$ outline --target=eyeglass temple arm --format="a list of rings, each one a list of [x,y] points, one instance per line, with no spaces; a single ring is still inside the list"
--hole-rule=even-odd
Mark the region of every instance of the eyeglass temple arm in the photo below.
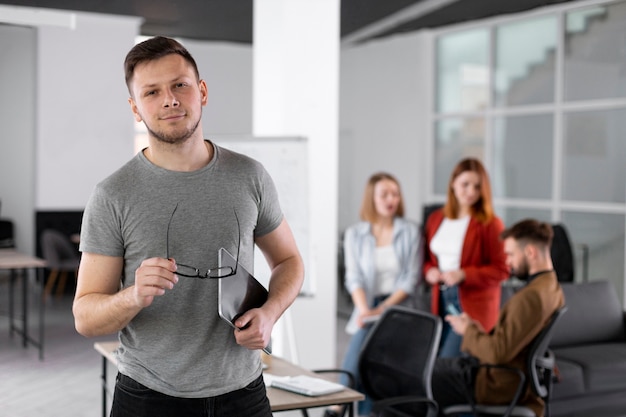
[[[178,203],[176,203],[175,207],[171,214],[167,225],[166,234],[166,259],[170,259],[169,252],[169,234],[170,230],[171,222],[176,211],[178,206]]]

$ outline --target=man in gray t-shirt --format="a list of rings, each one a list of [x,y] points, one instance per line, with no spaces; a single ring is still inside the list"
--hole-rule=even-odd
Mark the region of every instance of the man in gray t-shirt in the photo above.
[[[259,350],[268,345],[273,325],[299,293],[303,278],[303,265],[289,227],[282,214],[273,182],[261,164],[245,156],[220,147],[204,139],[200,121],[202,108],[207,102],[207,85],[199,77],[195,62],[182,45],[172,39],[156,37],[136,45],[126,56],[125,67],[131,109],[137,121],[143,121],[148,130],[149,146],[96,187],[86,207],[81,234],[82,257],[73,309],[77,331],[87,337],[119,332],[121,346],[117,353],[119,369],[111,415],[117,417],[186,415],[221,415],[271,416],[262,380]],[[239,328],[234,331],[217,315],[217,279],[201,278],[218,266],[218,250],[225,247],[247,270],[252,270],[254,244],[261,249],[272,271],[268,300],[261,308],[249,310],[234,323]],[[199,277],[182,276],[184,265],[197,268]]]

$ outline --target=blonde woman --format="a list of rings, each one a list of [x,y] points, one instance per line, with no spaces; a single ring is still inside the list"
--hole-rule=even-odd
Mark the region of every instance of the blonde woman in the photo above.
[[[361,346],[371,326],[371,321],[384,312],[386,308],[403,302],[413,293],[420,270],[418,251],[420,240],[417,225],[403,218],[404,204],[399,183],[396,178],[387,173],[378,173],[371,176],[367,183],[360,213],[361,221],[346,230],[344,241],[346,274],[345,285],[351,296],[354,306],[354,310],[347,326],[346,331],[352,336],[341,368],[351,372],[356,376],[357,388],[359,390],[358,357]],[[359,403],[359,415],[368,415],[371,408],[371,402],[367,399]],[[325,417],[339,416],[340,408],[334,407],[326,410]]]

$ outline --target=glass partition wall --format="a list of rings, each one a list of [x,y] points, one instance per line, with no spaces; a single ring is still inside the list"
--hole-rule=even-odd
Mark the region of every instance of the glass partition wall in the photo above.
[[[463,157],[474,156],[482,160],[490,173],[497,212],[507,226],[527,216],[565,225],[574,244],[576,263],[576,282],[584,279],[583,254],[588,255],[588,280],[609,279],[614,283],[622,303],[625,297],[626,183],[626,1],[598,2],[570,4],[519,15],[436,32],[434,42],[433,161],[432,199],[444,200],[449,175],[457,161]]]

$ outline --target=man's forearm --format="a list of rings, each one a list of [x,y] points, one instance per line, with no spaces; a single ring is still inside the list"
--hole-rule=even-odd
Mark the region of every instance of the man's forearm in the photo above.
[[[302,286],[304,278],[304,271],[302,262],[299,256],[293,256],[274,268],[269,284],[269,293],[268,300],[264,306],[274,318],[276,322],[287,308],[291,305],[298,295]]]
[[[132,289],[131,287],[114,294],[97,294],[99,293],[86,294],[74,301],[73,308],[76,329],[82,336],[91,337],[116,333],[125,327],[138,313],[142,309],[132,302]]]

